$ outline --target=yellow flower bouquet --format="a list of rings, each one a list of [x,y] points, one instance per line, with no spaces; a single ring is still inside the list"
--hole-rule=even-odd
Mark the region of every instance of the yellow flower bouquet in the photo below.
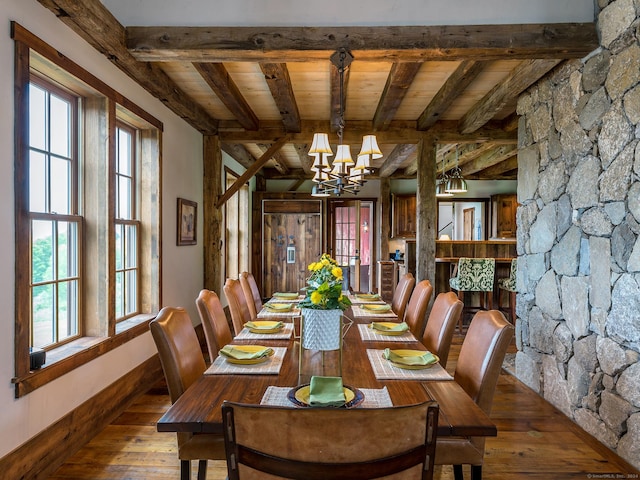
[[[343,279],[342,270],[335,260],[324,252],[318,262],[311,263],[307,269],[312,273],[307,280],[306,295],[304,299],[299,303],[300,307],[313,309],[324,310],[338,309],[343,310],[347,309],[351,304],[347,296],[342,294],[342,283]]]

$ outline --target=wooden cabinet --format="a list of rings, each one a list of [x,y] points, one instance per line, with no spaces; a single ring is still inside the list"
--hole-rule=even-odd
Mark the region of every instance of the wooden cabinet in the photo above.
[[[498,238],[514,238],[516,235],[516,213],[518,204],[516,194],[500,194],[491,196],[492,218],[491,226],[492,224],[491,237]]]
[[[415,238],[417,228],[416,205],[416,194],[397,194],[393,196],[392,234],[393,237],[408,238]]]
[[[397,269],[396,262],[392,261],[378,261],[378,293],[384,301],[389,303],[392,301],[397,281]]]

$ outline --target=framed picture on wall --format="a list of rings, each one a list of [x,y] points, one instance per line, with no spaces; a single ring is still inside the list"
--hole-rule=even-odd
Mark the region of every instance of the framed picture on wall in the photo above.
[[[195,245],[197,242],[196,234],[197,230],[197,203],[186,199],[178,198],[177,201],[177,246],[190,245]]]

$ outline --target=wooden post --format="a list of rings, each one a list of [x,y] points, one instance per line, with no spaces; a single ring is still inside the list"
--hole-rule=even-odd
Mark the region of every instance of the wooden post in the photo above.
[[[206,135],[203,138],[203,228],[204,246],[203,250],[204,256],[204,288],[214,291],[219,294],[221,293],[221,281],[220,272],[222,272],[222,241],[223,235],[222,210],[215,205],[222,193],[222,158],[219,137]]]
[[[425,135],[418,144],[418,157],[416,207],[417,224],[416,241],[416,281],[427,279],[435,286],[435,253],[437,222],[437,204],[435,195],[436,175],[436,140],[433,136]]]
[[[389,242],[391,219],[391,206],[390,181],[389,177],[380,177],[380,224],[379,228],[380,234],[380,243],[378,260],[383,261],[389,261],[388,251],[389,253]]]

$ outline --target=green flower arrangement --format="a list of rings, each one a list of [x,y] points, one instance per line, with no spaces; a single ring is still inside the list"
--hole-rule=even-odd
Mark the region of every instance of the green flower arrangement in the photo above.
[[[324,252],[318,262],[313,262],[307,267],[311,274],[307,280],[306,295],[299,305],[304,308],[323,310],[339,309],[343,311],[349,307],[351,303],[347,296],[342,294],[342,285],[343,277],[342,270],[336,261]]]

